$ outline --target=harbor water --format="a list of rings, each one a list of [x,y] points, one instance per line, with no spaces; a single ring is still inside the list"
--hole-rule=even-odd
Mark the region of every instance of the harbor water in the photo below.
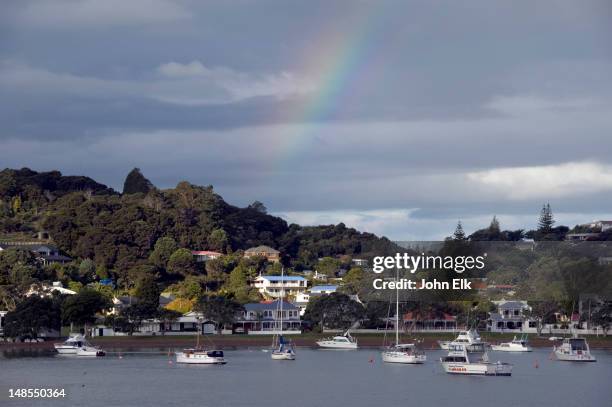
[[[597,363],[581,363],[561,362],[550,358],[551,349],[537,349],[531,353],[517,354],[490,352],[491,361],[501,360],[515,364],[512,377],[486,377],[449,375],[444,373],[438,360],[444,351],[427,351],[428,362],[422,365],[404,365],[382,364],[379,350],[361,350],[353,351],[297,349],[297,361],[272,361],[269,354],[261,349],[226,351],[227,366],[176,365],[173,355],[154,349],[114,350],[102,358],[88,358],[22,351],[5,351],[0,354],[0,406],[77,406],[81,407],[112,406],[240,406],[251,407],[285,405],[296,407],[336,406],[355,407],[389,406],[552,407],[606,406],[612,399],[612,352],[596,351]],[[42,388],[65,389],[66,397],[54,399],[29,399],[9,398],[9,389]]]

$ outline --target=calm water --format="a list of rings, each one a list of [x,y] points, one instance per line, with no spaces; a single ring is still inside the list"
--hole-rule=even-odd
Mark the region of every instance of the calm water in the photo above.
[[[491,352],[491,359],[515,363],[512,377],[487,377],[455,376],[444,374],[437,360],[443,353],[439,351],[428,351],[428,363],[420,366],[382,364],[378,350],[343,351],[298,349],[298,360],[294,362],[271,361],[269,354],[259,350],[225,351],[229,363],[224,366],[183,366],[169,363],[168,356],[145,350],[141,353],[124,353],[123,358],[112,352],[107,358],[88,359],[50,355],[33,357],[23,352],[0,354],[0,405],[13,406],[25,405],[66,406],[239,406],[258,407],[285,404],[292,407],[343,406],[415,406],[528,407],[533,406],[560,407],[609,406],[612,399],[612,352],[595,352],[598,363],[578,364],[549,360],[550,351],[542,349],[529,354],[504,354]],[[12,387],[43,387],[66,388],[67,398],[55,400],[8,400],[8,389]],[[533,368],[537,359],[540,368]]]

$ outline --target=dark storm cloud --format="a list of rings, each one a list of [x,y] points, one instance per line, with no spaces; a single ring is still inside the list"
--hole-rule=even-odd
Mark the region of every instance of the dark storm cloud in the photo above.
[[[119,188],[126,171],[137,165],[160,187],[171,187],[180,179],[212,185],[231,201],[242,205],[256,199],[293,220],[308,222],[346,222],[398,238],[441,237],[459,217],[475,228],[496,212],[510,226],[521,226],[548,199],[567,222],[611,214],[606,203],[612,201],[612,86],[611,7],[607,1],[494,2],[362,1],[287,2],[283,1],[223,1],[107,0],[6,2],[0,17],[0,166],[59,169],[67,173],[85,174]]]

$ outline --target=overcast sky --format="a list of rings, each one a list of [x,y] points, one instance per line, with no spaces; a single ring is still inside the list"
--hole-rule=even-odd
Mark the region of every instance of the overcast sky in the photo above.
[[[398,239],[436,240],[450,234],[460,218],[469,232],[484,226],[497,214],[503,228],[534,228],[542,203],[550,202],[559,223],[571,224],[612,217],[612,9],[611,1],[358,1],[221,0],[217,1],[125,0],[60,0],[56,1],[3,1],[0,7],[0,167],[60,170],[65,174],[84,174],[120,190],[127,171],[136,166],[160,188],[172,187],[181,180],[212,186],[229,202],[243,207],[254,200],[263,201],[270,211],[300,224],[340,223]]]

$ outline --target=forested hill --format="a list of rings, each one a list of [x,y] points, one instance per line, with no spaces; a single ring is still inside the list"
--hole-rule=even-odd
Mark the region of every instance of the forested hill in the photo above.
[[[29,236],[41,230],[48,231],[59,248],[76,258],[89,259],[109,269],[128,270],[145,261],[159,237],[170,236],[182,247],[198,250],[208,249],[230,252],[262,244],[277,248],[285,255],[292,258],[295,266],[307,266],[320,257],[343,254],[364,256],[395,250],[394,244],[387,239],[340,225],[309,227],[287,224],[283,219],[267,214],[264,205],[257,202],[245,208],[239,208],[228,203],[209,186],[198,186],[182,181],[173,189],[158,190],[135,168],[126,179],[124,191],[144,191],[120,194],[88,177],[63,176],[57,171],[38,173],[27,168],[19,170],[6,169],[0,173],[0,237]]]

